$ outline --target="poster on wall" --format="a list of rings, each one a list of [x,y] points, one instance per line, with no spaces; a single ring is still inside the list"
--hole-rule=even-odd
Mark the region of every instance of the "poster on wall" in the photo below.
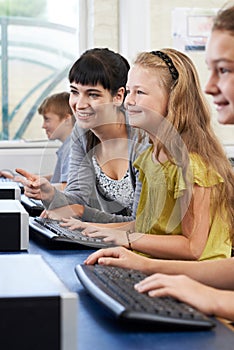
[[[181,51],[204,51],[206,44],[211,28],[214,17],[219,9],[212,8],[214,9],[185,8],[175,8],[172,12],[172,29],[173,43],[173,47]]]

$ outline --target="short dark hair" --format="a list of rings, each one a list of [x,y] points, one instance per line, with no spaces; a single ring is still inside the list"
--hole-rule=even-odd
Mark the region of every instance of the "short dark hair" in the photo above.
[[[72,110],[69,104],[69,98],[70,94],[67,92],[59,92],[61,93],[56,93],[46,97],[38,108],[38,112],[40,115],[44,115],[49,112],[51,112],[59,116],[60,120],[64,119],[68,113],[70,115],[72,116],[73,125],[75,122],[75,118],[73,114]]]
[[[114,96],[117,92],[120,87],[125,87],[127,80],[127,75],[130,67],[128,61],[120,54],[110,50],[106,48],[96,48],[85,51],[80,57],[73,65],[70,70],[69,75],[69,79],[70,83],[74,82],[79,83],[83,85],[90,85],[94,86],[100,84],[106,89],[110,91],[111,95]]]

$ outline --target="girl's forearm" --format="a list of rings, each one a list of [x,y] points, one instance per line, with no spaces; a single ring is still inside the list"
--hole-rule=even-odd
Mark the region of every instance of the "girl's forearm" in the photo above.
[[[144,258],[147,259],[142,265],[142,271],[148,274],[152,274],[157,272],[174,275],[179,274],[183,274],[188,276],[200,282],[205,284],[216,288],[234,290],[234,279],[229,277],[234,275],[234,258],[204,261],[183,261],[150,259]]]
[[[213,297],[213,303],[212,307],[213,309],[213,313],[215,316],[234,321],[234,305],[233,300],[234,296],[234,292],[232,291],[214,290],[215,296],[215,300]]]
[[[132,248],[135,250],[148,255],[152,257],[163,259],[197,260],[200,256],[194,254],[191,248],[191,243],[188,238],[182,235],[162,235],[146,234],[142,234],[140,239],[138,239],[135,241],[133,240]],[[140,235],[137,232],[136,235]],[[135,232],[132,236],[134,237]]]

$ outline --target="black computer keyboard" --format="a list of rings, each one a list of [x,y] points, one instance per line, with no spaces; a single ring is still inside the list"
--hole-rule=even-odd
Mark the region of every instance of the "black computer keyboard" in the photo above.
[[[23,194],[21,194],[21,203],[29,214],[31,216],[36,217],[34,216],[39,216],[42,212],[45,209],[41,200],[37,200],[32,198],[30,198]]]
[[[89,248],[104,248],[108,247],[113,246],[113,244],[104,242],[102,238],[94,238],[82,235],[81,230],[74,230],[72,231],[67,228],[61,227],[59,221],[37,217],[29,217],[29,224],[30,230],[32,230],[38,234],[46,238],[51,241],[59,242],[63,243],[63,242],[75,244],[79,247],[88,249]]]
[[[115,267],[98,265],[76,265],[75,270],[77,275],[82,284],[90,294],[110,310],[120,320],[139,324],[150,325],[156,330],[162,327],[167,329],[171,328],[196,329],[209,329],[215,326],[215,321],[188,305],[170,297],[162,297],[152,298],[145,294],[138,293],[134,288],[135,284],[147,276],[135,270],[125,269]]]

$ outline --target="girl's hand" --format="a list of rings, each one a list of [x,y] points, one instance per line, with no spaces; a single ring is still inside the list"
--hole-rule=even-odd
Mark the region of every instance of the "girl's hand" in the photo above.
[[[101,249],[93,253],[85,260],[85,264],[90,265],[97,263],[103,265],[107,265],[138,270],[143,270],[143,267],[148,265],[148,261],[149,259],[143,256],[137,254],[122,247],[115,247],[111,248]]]
[[[213,314],[214,310],[213,308],[216,303],[217,296],[219,292],[218,290],[211,287],[206,286],[186,276],[182,275],[177,275],[173,276],[157,273],[159,274],[154,274],[146,278],[134,286],[138,292],[143,293],[147,292],[149,296],[153,297],[170,296],[180,300],[189,304],[203,312],[207,314]]]
[[[128,234],[127,236],[127,232],[119,229],[113,229],[109,227],[107,228],[103,228],[99,226],[89,225],[82,233],[85,235],[92,237],[96,237],[103,238],[104,243],[105,242],[111,242],[116,245],[119,246],[123,246],[129,248],[129,242],[133,242],[144,236],[144,234],[136,232]]]
[[[104,243],[105,242],[112,242],[116,245],[120,246],[124,246],[128,247],[128,240],[126,235],[126,231],[122,231],[117,229],[103,228],[98,227],[89,225],[89,226],[84,229],[82,233],[87,236],[95,238],[96,237],[103,238]]]

